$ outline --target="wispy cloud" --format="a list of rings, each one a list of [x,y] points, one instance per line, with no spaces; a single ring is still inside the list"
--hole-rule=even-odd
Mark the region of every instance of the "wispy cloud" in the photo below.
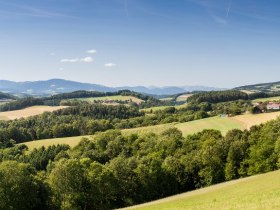
[[[229,22],[224,18],[219,16],[217,16],[213,14],[211,14],[211,16],[214,20],[215,22],[223,25],[225,25]]]
[[[194,4],[203,8],[209,15],[214,21],[220,24],[226,24],[229,22],[229,18],[231,14],[233,15],[246,17],[252,19],[270,22],[280,22],[280,18],[279,16],[268,11],[264,14],[263,9],[260,5],[259,10],[254,10],[254,11],[249,7],[240,3],[239,8],[237,4],[238,3],[232,4],[235,2],[232,0],[228,0],[226,4],[225,1],[205,0],[184,0],[187,2]]]
[[[65,59],[61,59],[60,62],[65,63],[74,63],[79,62],[80,59],[76,58],[72,59],[63,58]]]
[[[51,56],[55,56],[55,54],[56,53],[52,52],[48,54]]]
[[[65,58],[60,60],[61,63],[79,63],[77,62],[90,63],[94,61],[95,60],[91,57],[87,57],[83,58],[70,58],[72,59]]]
[[[113,63],[108,63],[104,65],[105,67],[110,68],[117,66],[117,64]]]
[[[98,51],[94,49],[90,49],[92,50],[88,50],[87,53],[92,54],[94,54]]]
[[[22,16],[29,17],[40,17],[44,18],[61,17],[69,17],[71,16],[58,12],[56,12],[45,9],[43,9],[35,7],[27,6],[6,1],[5,2],[1,1],[0,0],[0,5],[3,5],[7,7],[9,7],[4,10],[0,10],[0,14],[4,15],[7,17],[13,17],[17,16],[24,17]]]
[[[87,57],[80,59],[80,62],[83,62],[88,63],[93,62],[93,58],[91,57]]]
[[[128,4],[127,0],[124,0],[124,7],[126,15],[127,17],[128,15]]]
[[[229,16],[232,4],[232,0],[229,0],[229,3],[226,16],[228,19]]]

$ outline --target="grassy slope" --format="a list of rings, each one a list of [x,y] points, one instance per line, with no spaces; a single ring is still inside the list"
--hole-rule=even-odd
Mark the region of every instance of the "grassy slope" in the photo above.
[[[59,106],[55,107],[47,106],[33,106],[24,109],[12,111],[2,112],[0,112],[0,120],[11,120],[20,118],[24,118],[41,114],[47,111],[51,112],[60,109],[65,108],[65,106]]]
[[[280,209],[280,171],[276,171],[269,173],[228,182],[197,190],[178,195],[152,202],[132,207],[126,209],[153,210],[169,209],[176,210],[182,209],[197,210],[213,210],[211,209],[220,210],[237,210],[242,209],[247,210],[252,209],[256,210],[273,209]]]
[[[208,118],[194,121],[183,123],[177,124],[175,127],[182,131],[184,136],[195,133],[201,131],[205,129],[214,129],[219,130],[223,133],[221,134],[226,134],[227,131],[237,128],[238,129],[245,129],[245,126],[241,123],[233,118],[228,118],[214,117],[210,117],[212,118]]]
[[[263,98],[253,100],[254,103],[259,102],[274,101],[279,101],[280,100],[280,96],[276,96],[278,97]]]
[[[280,116],[280,112],[272,112],[274,113],[269,113],[254,115],[250,114],[237,116],[229,118],[225,118],[215,117],[194,121],[183,123],[173,123],[160,125],[143,127],[130,129],[126,129],[121,132],[128,135],[134,133],[150,132],[159,133],[169,128],[176,127],[182,131],[184,136],[198,132],[204,129],[215,129],[220,130],[224,135],[228,131],[235,128],[240,129],[249,129],[251,126],[260,124],[276,118]],[[53,139],[49,139],[29,142],[25,143],[30,149],[36,148],[42,146],[47,146],[55,144],[69,144],[71,147],[77,145],[83,136],[79,136],[77,137],[70,137]]]

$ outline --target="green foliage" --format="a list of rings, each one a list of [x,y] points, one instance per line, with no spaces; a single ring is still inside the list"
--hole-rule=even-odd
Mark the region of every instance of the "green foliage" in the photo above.
[[[205,102],[214,103],[231,101],[243,99],[241,100],[248,100],[248,95],[245,93],[235,90],[227,90],[225,91],[214,91],[198,93],[193,95],[188,98],[188,102],[193,102],[198,103]]]
[[[23,210],[42,209],[50,209],[50,206],[48,206],[48,201],[49,197],[48,190],[46,186],[40,179],[36,177],[34,169],[30,165],[13,161],[8,161],[0,164],[0,210],[14,210],[19,209]]]
[[[3,104],[4,105],[0,105],[0,110],[3,111],[8,111],[17,110],[25,108],[32,106],[39,105],[44,105],[44,101],[41,99],[37,98],[27,97],[28,98],[18,99],[18,100]]]

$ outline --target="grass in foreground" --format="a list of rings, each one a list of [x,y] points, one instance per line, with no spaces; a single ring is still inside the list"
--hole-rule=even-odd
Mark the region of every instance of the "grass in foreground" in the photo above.
[[[214,117],[183,123],[174,123],[143,127],[136,128],[130,129],[126,129],[122,131],[125,135],[128,135],[134,133],[153,132],[158,134],[169,128],[175,127],[182,131],[184,137],[185,136],[199,132],[205,129],[213,129],[220,130],[224,136],[229,130],[236,129],[242,129],[240,130],[248,129],[252,126],[267,122],[267,121],[275,119],[280,116],[280,112],[273,112],[271,113],[267,113],[254,115],[250,114],[243,115],[227,118]],[[77,145],[80,141],[83,136],[76,137],[70,137],[51,139],[41,140],[28,142],[24,143],[31,149],[36,148],[43,146],[47,146],[59,144],[68,144],[72,147]],[[88,137],[87,135],[83,137]]]
[[[280,171],[276,171],[269,173],[232,181],[197,190],[174,196],[148,203],[132,207],[125,209],[152,210],[180,210],[184,209],[191,210],[244,210],[272,210],[280,209]]]

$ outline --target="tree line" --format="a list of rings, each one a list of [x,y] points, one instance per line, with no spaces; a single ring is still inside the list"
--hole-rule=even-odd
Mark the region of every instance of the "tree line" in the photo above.
[[[198,93],[193,95],[188,98],[188,102],[193,102],[197,103],[206,102],[212,103],[225,102],[239,100],[248,100],[248,96],[247,94],[237,90],[227,90],[225,91],[214,91],[204,92]]]

